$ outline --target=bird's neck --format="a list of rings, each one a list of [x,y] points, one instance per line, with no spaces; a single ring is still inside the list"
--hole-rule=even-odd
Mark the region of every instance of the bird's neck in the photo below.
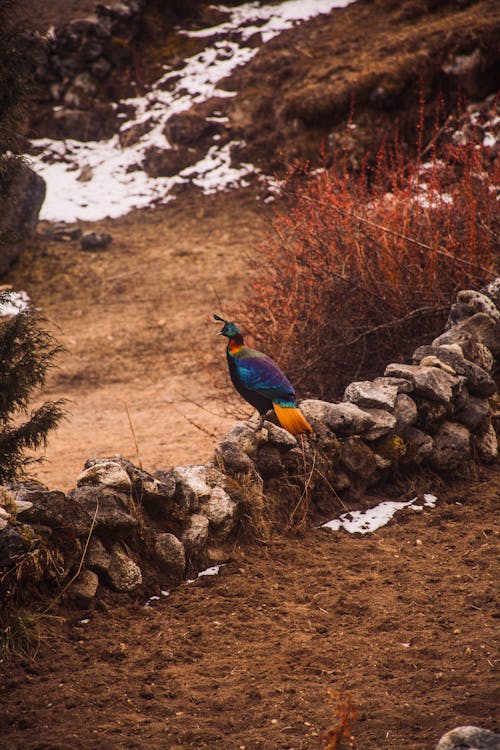
[[[236,336],[229,338],[227,348],[229,353],[234,356],[243,347],[244,343],[243,337],[241,334],[237,334]]]

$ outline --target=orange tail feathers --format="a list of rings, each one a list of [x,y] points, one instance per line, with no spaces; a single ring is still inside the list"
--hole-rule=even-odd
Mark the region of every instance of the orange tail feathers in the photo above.
[[[280,404],[273,403],[274,410],[281,426],[295,436],[304,433],[313,433],[313,429],[307,421],[302,413],[297,407],[285,407],[278,405]]]

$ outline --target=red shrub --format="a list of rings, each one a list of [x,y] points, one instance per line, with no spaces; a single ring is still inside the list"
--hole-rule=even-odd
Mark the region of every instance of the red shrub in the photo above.
[[[302,395],[309,393],[322,398],[338,397],[349,381],[381,374],[386,363],[407,358],[418,344],[426,343],[441,332],[451,303],[458,289],[479,287],[493,277],[498,256],[498,203],[496,190],[499,174],[499,161],[493,159],[491,150],[473,143],[455,145],[451,142],[439,150],[432,146],[429,163],[404,164],[397,145],[379,152],[374,168],[363,167],[356,177],[348,173],[343,158],[331,169],[305,175],[303,167],[290,175],[285,190],[288,205],[277,214],[273,231],[261,248],[261,261],[253,283],[253,289],[239,316],[266,352],[273,354]]]

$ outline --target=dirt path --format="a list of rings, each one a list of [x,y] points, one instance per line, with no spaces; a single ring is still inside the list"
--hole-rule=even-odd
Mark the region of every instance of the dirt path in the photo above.
[[[112,244],[102,252],[83,252],[78,241],[64,243],[45,240],[40,234],[5,281],[25,290],[57,331],[66,351],[58,360],[59,370],[52,373],[42,399],[68,399],[68,419],[50,439],[45,462],[32,473],[52,488],[70,489],[88,457],[120,454],[142,464],[149,470],[205,461],[212,453],[216,435],[224,433],[238,416],[245,418],[252,410],[229,390],[223,344],[214,335],[217,330],[210,313],[234,309],[247,287],[256,246],[268,227],[271,210],[248,192],[213,197],[185,196],[175,204],[90,226],[113,234]]]
[[[486,472],[479,480],[439,492],[438,508],[417,513],[408,509],[389,526],[365,537],[310,530],[303,539],[278,537],[266,547],[235,549],[219,575],[188,583],[145,608],[144,596],[132,604],[104,601],[91,613],[68,612],[67,624],[56,626],[34,665],[4,670],[0,680],[1,713],[0,745],[11,750],[179,750],[206,748],[217,750],[249,750],[325,748],[318,738],[335,724],[335,705],[349,692],[359,714],[351,727],[359,750],[432,750],[443,732],[458,725],[474,724],[495,729],[494,706],[495,629],[494,600],[496,587],[494,513],[500,490],[499,470]]]

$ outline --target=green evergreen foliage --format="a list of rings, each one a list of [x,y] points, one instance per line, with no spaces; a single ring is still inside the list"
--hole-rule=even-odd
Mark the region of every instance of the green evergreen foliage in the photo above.
[[[48,369],[53,366],[56,355],[61,351],[61,347],[51,334],[44,330],[40,316],[31,306],[15,315],[0,319],[0,482],[17,478],[25,474],[26,467],[36,459],[26,453],[46,445],[48,433],[56,427],[64,416],[63,401],[54,402],[48,401],[28,415],[28,405],[34,391],[44,385]],[[0,306],[6,301],[7,295],[0,292]]]

